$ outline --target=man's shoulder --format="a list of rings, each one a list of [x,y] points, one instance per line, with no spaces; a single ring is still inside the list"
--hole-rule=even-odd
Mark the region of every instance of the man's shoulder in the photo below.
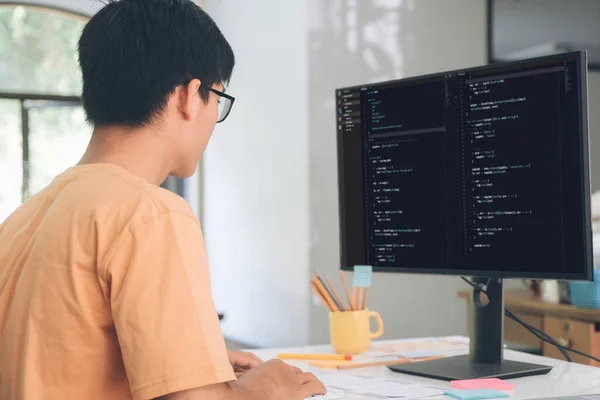
[[[65,194],[68,199],[77,201],[80,206],[83,199],[87,205],[99,212],[103,211],[112,214],[121,214],[124,219],[134,219],[145,218],[169,212],[183,213],[195,218],[192,209],[185,199],[175,193],[131,175],[119,169],[109,167],[105,169],[97,169],[90,173],[79,174],[71,179],[67,176],[68,183],[65,188]]]
[[[190,215],[195,218],[192,208],[184,198],[162,187],[149,184],[146,184],[146,192],[153,200],[161,212],[165,212],[172,211]]]

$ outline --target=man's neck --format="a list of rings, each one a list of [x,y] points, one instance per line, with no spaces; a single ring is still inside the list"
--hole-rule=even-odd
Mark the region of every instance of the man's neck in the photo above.
[[[117,127],[102,127],[95,129],[87,149],[84,155],[78,164],[81,165],[85,164],[106,163],[117,165],[126,170],[133,175],[157,185],[161,184],[167,177],[170,171],[168,159],[168,147],[164,139],[150,128],[141,128],[133,129]]]

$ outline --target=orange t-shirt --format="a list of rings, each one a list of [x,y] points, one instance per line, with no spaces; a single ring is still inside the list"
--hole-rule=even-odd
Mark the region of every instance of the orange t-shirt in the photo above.
[[[57,177],[50,185],[27,201],[0,226],[0,400],[69,399],[150,399],[174,392],[234,380],[235,376],[229,362],[211,293],[207,257],[200,227],[188,204],[179,196],[135,177],[119,167],[108,164],[92,164],[73,167]]]

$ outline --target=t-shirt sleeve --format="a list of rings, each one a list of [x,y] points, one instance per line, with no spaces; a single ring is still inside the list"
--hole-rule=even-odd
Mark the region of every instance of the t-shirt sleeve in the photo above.
[[[150,399],[179,391],[235,380],[235,375],[229,362],[225,345],[211,293],[209,271],[204,242],[199,224],[192,216],[179,212],[169,211],[134,227],[124,237],[106,263],[105,276],[110,288],[110,303],[115,326],[132,395],[135,400]]]

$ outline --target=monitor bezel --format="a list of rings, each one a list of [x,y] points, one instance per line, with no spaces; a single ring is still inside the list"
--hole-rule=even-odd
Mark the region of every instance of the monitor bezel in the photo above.
[[[586,251],[584,256],[585,268],[582,273],[548,273],[509,271],[470,270],[464,269],[447,269],[392,267],[383,267],[373,266],[373,271],[378,272],[441,275],[470,276],[500,278],[570,280],[593,281],[592,235],[591,218],[591,190],[589,163],[588,103],[587,76],[587,56],[585,51],[570,52],[515,61],[498,63],[470,68],[466,68],[406,78],[339,88],[335,89],[336,100],[338,91],[353,90],[367,87],[403,83],[409,83],[452,74],[501,69],[507,67],[517,67],[542,62],[554,62],[562,60],[576,58],[580,72],[578,76],[578,85],[581,89],[581,94],[579,98],[579,116],[581,127],[579,138],[582,152],[580,170],[583,181],[584,197],[583,195],[584,228],[583,237],[586,243]],[[352,271],[354,266],[346,264],[345,222],[344,195],[343,184],[344,180],[343,153],[340,136],[336,131],[338,178],[338,196],[340,240],[340,266],[343,271]]]

